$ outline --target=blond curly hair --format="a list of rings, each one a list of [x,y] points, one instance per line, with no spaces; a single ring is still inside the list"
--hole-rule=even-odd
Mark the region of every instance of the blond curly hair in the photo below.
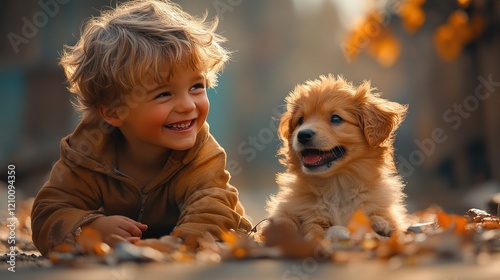
[[[119,5],[115,8],[102,12],[99,17],[89,19],[84,26],[81,38],[74,46],[65,46],[60,61],[68,80],[70,92],[76,94],[75,107],[86,118],[95,120],[101,118],[98,111],[101,106],[108,106],[122,99],[128,93],[142,84],[147,76],[152,74],[156,82],[160,82],[167,72],[169,77],[175,73],[178,67],[189,67],[203,72],[206,77],[208,88],[217,85],[217,77],[231,53],[220,45],[226,39],[214,32],[219,22],[216,16],[212,22],[206,21],[208,15],[198,18],[190,15],[182,10],[178,5],[166,0],[133,0]],[[164,69],[166,64],[170,69]]]

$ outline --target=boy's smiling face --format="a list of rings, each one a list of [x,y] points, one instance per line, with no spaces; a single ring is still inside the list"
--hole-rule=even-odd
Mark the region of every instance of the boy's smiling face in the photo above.
[[[205,77],[201,71],[187,68],[180,68],[172,75],[161,83],[156,82],[151,79],[144,82],[145,86],[141,88],[140,100],[136,102],[133,95],[131,99],[135,102],[128,102],[127,108],[122,115],[118,112],[118,123],[112,125],[119,127],[129,145],[137,149],[153,150],[158,148],[163,149],[185,150],[194,146],[197,134],[206,120],[209,109],[209,103],[206,92],[206,82]]]

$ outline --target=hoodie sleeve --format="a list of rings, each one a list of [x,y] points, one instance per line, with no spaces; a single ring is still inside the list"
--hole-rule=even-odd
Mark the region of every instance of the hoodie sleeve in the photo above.
[[[49,180],[42,188],[37,195],[34,202],[31,215],[32,223],[32,236],[34,244],[45,257],[56,246],[65,242],[73,242],[75,233],[78,227],[95,219],[103,214],[98,211],[99,207],[99,196],[79,175],[60,159],[54,166],[51,172]]]
[[[251,230],[252,226],[250,222],[244,217],[244,210],[238,199],[238,192],[236,188],[229,184],[230,177],[229,172],[225,170],[226,158],[226,154],[212,136],[209,136],[197,153],[196,157],[191,161],[187,165],[182,171],[182,176],[179,176],[176,185],[176,198],[181,211],[180,217],[174,233],[184,239],[190,236],[199,236],[205,232],[209,232],[215,237],[220,239],[222,233],[231,229],[239,233],[246,233]]]

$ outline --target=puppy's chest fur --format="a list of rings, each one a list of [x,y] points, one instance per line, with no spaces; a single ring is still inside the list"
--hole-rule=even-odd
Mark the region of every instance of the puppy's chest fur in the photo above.
[[[315,202],[310,210],[314,212],[314,213],[321,222],[323,227],[330,227],[334,225],[340,225],[345,226],[349,221],[354,211],[362,206],[365,194],[361,191],[363,186],[357,185],[353,185],[353,182],[342,182],[339,180],[333,180],[327,184],[329,185],[320,186],[316,186],[319,192],[313,195]]]

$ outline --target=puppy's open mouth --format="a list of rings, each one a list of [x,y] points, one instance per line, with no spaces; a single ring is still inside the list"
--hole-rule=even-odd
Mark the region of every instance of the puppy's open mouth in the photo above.
[[[303,165],[308,168],[313,168],[323,166],[331,167],[332,163],[337,160],[344,156],[346,151],[343,146],[337,146],[332,149],[327,151],[324,151],[316,149],[306,149],[301,152]]]

